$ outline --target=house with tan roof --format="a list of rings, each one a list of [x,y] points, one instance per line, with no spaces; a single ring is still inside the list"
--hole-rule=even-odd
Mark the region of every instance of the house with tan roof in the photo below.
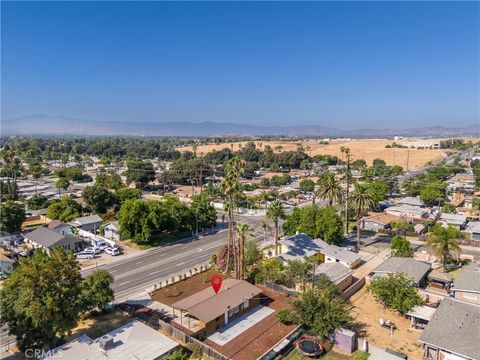
[[[262,290],[246,281],[234,279],[224,279],[219,293],[215,293],[212,287],[207,288],[194,294],[171,305],[173,309],[173,314],[176,318],[175,325],[190,334],[199,334],[200,337],[207,337],[244,314],[252,310],[260,304]]]

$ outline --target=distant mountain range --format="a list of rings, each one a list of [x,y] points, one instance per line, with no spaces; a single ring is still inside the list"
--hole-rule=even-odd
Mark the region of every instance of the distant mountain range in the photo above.
[[[302,126],[266,126],[229,123],[203,122],[199,123],[187,122],[135,122],[103,121],[71,118],[64,116],[51,116],[40,114],[36,114],[1,121],[1,135],[113,135],[136,136],[214,136],[265,135],[347,137],[358,137],[373,138],[398,136],[480,136],[480,124],[472,125],[465,127],[455,127],[449,128],[440,126],[405,129],[368,129],[344,130],[320,125]]]

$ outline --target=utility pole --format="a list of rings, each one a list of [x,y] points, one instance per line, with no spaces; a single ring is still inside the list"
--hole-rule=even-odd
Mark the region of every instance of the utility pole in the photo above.
[[[409,154],[410,150],[407,150],[407,154],[406,167],[406,171],[410,170],[409,169]]]

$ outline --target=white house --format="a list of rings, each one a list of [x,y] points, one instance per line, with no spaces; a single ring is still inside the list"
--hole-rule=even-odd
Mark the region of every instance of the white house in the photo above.
[[[113,221],[108,223],[104,226],[104,237],[116,241],[121,240],[120,229],[119,222],[117,221]]]

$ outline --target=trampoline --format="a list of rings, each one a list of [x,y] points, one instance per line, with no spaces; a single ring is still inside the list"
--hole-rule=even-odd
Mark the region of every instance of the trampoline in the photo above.
[[[299,340],[296,345],[297,350],[302,354],[309,357],[314,357],[320,355],[323,351],[323,349],[321,345],[317,342],[313,340],[309,339],[302,339],[304,340]]]

